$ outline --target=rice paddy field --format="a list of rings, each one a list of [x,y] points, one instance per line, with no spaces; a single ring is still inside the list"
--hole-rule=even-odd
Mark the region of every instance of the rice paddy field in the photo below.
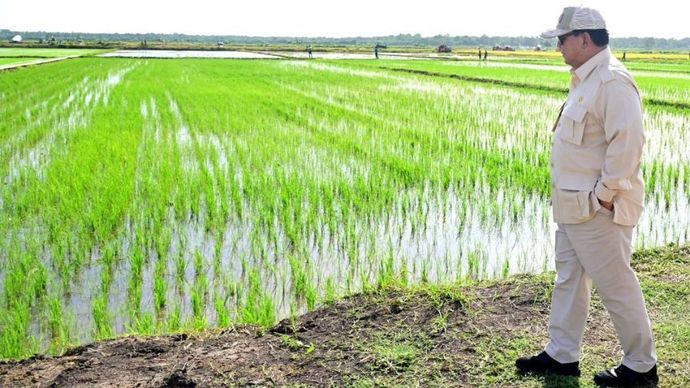
[[[278,319],[298,314],[344,295],[389,284],[448,283],[551,270],[554,231],[549,200],[550,129],[566,93],[568,74],[566,67],[541,63],[447,61],[152,59],[91,57],[74,59],[0,73],[0,358],[20,359],[35,353],[58,353],[68,346],[127,333],[152,334],[228,326],[234,323],[274,324]],[[644,62],[632,67],[645,97],[647,141],[642,168],[647,185],[646,212],[636,231],[636,248],[688,242],[690,225],[689,89],[690,65]]]

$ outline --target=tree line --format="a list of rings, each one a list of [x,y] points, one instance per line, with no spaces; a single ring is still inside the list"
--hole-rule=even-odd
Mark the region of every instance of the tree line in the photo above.
[[[492,47],[496,45],[508,45],[518,48],[531,48],[539,45],[543,47],[555,46],[555,39],[546,39],[534,37],[470,36],[458,36],[440,35],[424,37],[419,34],[403,34],[375,37],[351,37],[339,38],[317,37],[269,37],[249,36],[168,34],[148,33],[144,34],[134,33],[75,33],[32,31],[15,31],[0,29],[0,40],[7,41],[19,33],[24,40],[39,41],[48,44],[83,42],[106,44],[110,43],[115,45],[119,42],[145,42],[214,44],[221,42],[228,44],[265,45],[290,44],[303,44],[336,46],[341,45],[372,46],[378,44],[392,46],[433,47],[443,44],[456,47]],[[690,50],[690,37],[682,39],[673,39],[646,37],[611,38],[611,46],[616,49],[651,51],[668,50],[679,51]]]

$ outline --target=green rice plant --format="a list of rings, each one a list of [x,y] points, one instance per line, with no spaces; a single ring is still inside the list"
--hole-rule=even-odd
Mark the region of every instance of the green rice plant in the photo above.
[[[266,327],[270,327],[275,323],[276,319],[274,303],[270,295],[266,294],[262,287],[258,271],[254,270],[249,275],[249,289],[245,300],[244,305],[240,311],[240,322],[257,324]]]
[[[3,329],[0,339],[0,357],[7,359],[14,359],[23,358],[35,353],[38,348],[36,339],[27,335],[31,318],[29,306],[19,305],[0,318],[0,325]]]
[[[480,261],[479,255],[475,250],[468,255],[467,262],[467,276],[472,279],[476,279],[478,277],[480,264],[479,259]]]
[[[95,331],[94,338],[99,339],[111,338],[114,334],[112,320],[112,315],[108,309],[108,296],[106,292],[94,299],[92,308],[93,310],[93,315],[95,323]]]
[[[315,309],[318,297],[318,292],[316,288],[313,284],[310,284],[307,289],[306,291],[305,298],[307,310],[310,311]]]
[[[185,255],[185,246],[184,239],[180,239],[180,248],[175,256],[175,266],[176,270],[175,274],[175,278],[178,284],[184,283],[186,273],[187,263]]]
[[[131,328],[132,332],[145,335],[153,335],[156,331],[156,320],[152,313],[142,313],[137,316],[133,321]]]
[[[63,309],[61,299],[57,296],[50,296],[47,302],[48,306],[48,322],[50,330],[50,336],[51,340],[50,348],[50,352],[58,354],[67,349],[71,342],[70,334],[66,320],[63,314]]]
[[[228,328],[231,324],[231,318],[228,309],[226,305],[226,299],[219,293],[215,291],[213,301],[214,299],[214,306],[216,314],[216,325],[221,328]]]
[[[174,303],[172,309],[169,310],[169,314],[166,321],[165,325],[166,329],[170,332],[176,332],[180,330],[182,326],[182,310],[181,305],[179,301]]]
[[[379,264],[379,270],[377,274],[376,283],[377,288],[384,288],[394,283],[398,283],[398,278],[394,266],[395,259],[391,250]]]
[[[297,296],[305,296],[307,292],[308,284],[308,278],[310,274],[306,273],[305,265],[302,261],[302,258],[292,255],[288,257],[288,258],[291,271],[292,275],[291,277],[292,281],[292,288]]]
[[[164,259],[160,259],[155,263],[154,276],[154,303],[156,312],[160,315],[165,308],[167,303],[167,289],[165,267],[165,263]]]
[[[192,305],[192,315],[194,319],[194,329],[201,329],[207,326],[208,322],[205,316],[205,311],[208,292],[208,279],[206,273],[206,268],[204,264],[204,258],[200,250],[196,250],[194,256],[194,266],[195,270],[194,283],[192,287],[191,299]]]

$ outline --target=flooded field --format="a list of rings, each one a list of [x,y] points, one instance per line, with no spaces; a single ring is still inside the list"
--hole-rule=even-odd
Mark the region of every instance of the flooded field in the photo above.
[[[285,51],[256,52],[242,51],[227,51],[223,50],[213,51],[177,50],[120,50],[98,55],[102,57],[143,58],[215,58],[238,59],[276,59],[280,58],[305,59],[310,58],[307,52]],[[375,59],[374,53],[352,53],[320,52],[316,51],[312,53],[312,59]],[[380,52],[378,57],[389,59],[423,59],[423,58],[413,54]]]
[[[151,334],[252,322],[266,325],[347,294],[390,284],[445,283],[552,269],[554,225],[551,218],[548,169],[552,123],[565,94],[557,89],[538,89],[568,74],[522,65],[494,67],[439,61],[397,61],[260,60],[250,61],[162,60],[139,58],[83,58],[0,74],[0,309],[0,358],[19,358],[35,352],[58,352],[66,346],[129,332]],[[671,104],[685,98],[685,85],[658,72],[644,81],[650,95],[666,99],[648,104],[644,118],[648,137],[642,169],[647,184],[646,211],[635,233],[637,248],[688,242],[690,229],[689,111]],[[525,87],[504,86],[478,80],[466,81],[444,77],[443,68],[456,74],[500,78],[506,70],[524,78]],[[441,76],[402,72],[388,67],[424,70]]]
[[[372,51],[368,53],[348,53],[326,52],[319,52],[317,51],[312,53],[312,59],[327,59],[331,60],[340,59],[375,59],[375,55],[372,49]],[[420,55],[380,51],[379,54],[379,59],[424,59],[418,56]],[[272,54],[277,55],[285,58],[304,59],[310,58],[307,52],[289,52],[277,51]]]
[[[118,51],[102,54],[98,57],[144,58],[215,58],[238,59],[277,59],[278,57],[268,54],[239,51],[208,51],[186,50],[118,50]]]

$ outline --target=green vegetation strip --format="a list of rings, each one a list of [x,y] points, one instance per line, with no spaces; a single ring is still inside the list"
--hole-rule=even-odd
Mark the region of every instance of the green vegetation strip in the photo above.
[[[567,94],[568,88],[555,87],[551,86],[510,81],[487,78],[468,76],[457,74],[452,74],[404,68],[384,67],[380,68],[393,71],[410,73],[436,77],[443,77],[465,81],[487,83],[504,86],[529,89]],[[690,103],[686,102],[678,102],[662,100],[651,98],[645,98],[646,103],[661,107],[685,109],[690,109]]]

